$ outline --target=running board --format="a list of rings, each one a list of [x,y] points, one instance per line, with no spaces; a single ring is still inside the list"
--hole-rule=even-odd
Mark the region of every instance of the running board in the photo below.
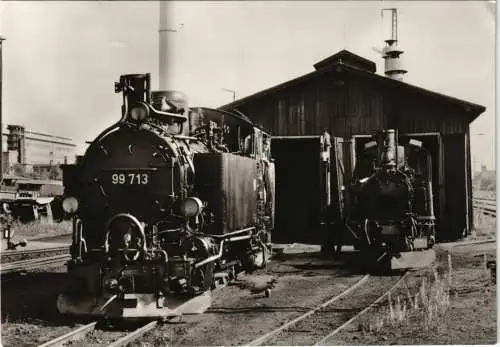
[[[429,266],[434,262],[436,257],[434,250],[430,249],[428,250],[408,252],[401,252],[399,257],[393,256],[391,260],[391,269],[394,270],[400,269],[421,268]]]

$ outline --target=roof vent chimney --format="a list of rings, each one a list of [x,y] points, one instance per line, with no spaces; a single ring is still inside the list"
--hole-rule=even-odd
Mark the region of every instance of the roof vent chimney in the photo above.
[[[408,70],[404,69],[403,62],[400,56],[405,52],[398,47],[397,30],[397,10],[398,9],[394,8],[381,9],[381,15],[383,16],[384,11],[392,11],[392,29],[391,38],[384,41],[386,44],[382,52],[385,63],[385,75],[390,78],[398,80],[402,80],[407,71]]]

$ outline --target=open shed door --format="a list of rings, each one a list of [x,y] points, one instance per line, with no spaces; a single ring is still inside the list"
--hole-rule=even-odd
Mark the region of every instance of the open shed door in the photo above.
[[[272,158],[275,164],[276,194],[275,227],[273,234],[273,242],[280,243],[298,243],[320,244],[323,240],[323,233],[326,212],[331,204],[330,171],[330,152],[324,152],[324,136],[281,136],[272,138],[271,145]]]

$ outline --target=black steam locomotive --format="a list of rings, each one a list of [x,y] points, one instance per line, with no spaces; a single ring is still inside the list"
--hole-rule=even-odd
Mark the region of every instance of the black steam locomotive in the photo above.
[[[62,313],[116,317],[151,317],[168,315],[176,304],[167,297],[175,293],[190,297],[210,290],[218,278],[228,279],[239,271],[264,267],[269,260],[274,219],[274,165],[270,159],[270,135],[255,125],[242,114],[202,108],[189,109],[185,97],[177,92],[150,92],[150,74],[121,76],[115,87],[115,92],[123,94],[122,117],[117,123],[104,130],[89,146],[84,156],[74,165],[64,166],[65,198],[63,202],[64,211],[73,214],[73,237],[68,271],[74,285],[58,297],[58,309]]]
[[[367,142],[359,152],[351,183],[346,192],[348,211],[346,222],[346,232],[350,235],[355,247],[364,252],[366,263],[385,268],[389,267],[393,269],[424,266],[434,260],[434,251],[426,251],[435,244],[435,220],[433,204],[431,154],[422,147],[422,142],[409,138],[404,145],[399,144],[397,130],[385,130],[378,133],[372,141]]]

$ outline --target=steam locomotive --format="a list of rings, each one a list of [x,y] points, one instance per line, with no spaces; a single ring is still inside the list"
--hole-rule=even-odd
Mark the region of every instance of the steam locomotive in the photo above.
[[[156,317],[168,315],[177,303],[170,296],[193,297],[210,290],[218,279],[228,280],[241,270],[251,271],[265,266],[270,258],[271,234],[274,223],[274,165],[270,157],[270,135],[241,114],[204,108],[188,108],[185,96],[179,92],[150,91],[150,74],[121,75],[114,92],[123,94],[122,117],[118,122],[104,130],[91,144],[76,164],[63,166],[63,180],[65,189],[64,210],[73,215],[73,231],[70,260],[68,270],[72,286],[59,295],[57,306],[61,313],[83,315],[100,315],[110,317]]]
[[[355,247],[364,253],[364,263],[373,265],[377,268],[394,269],[425,266],[434,260],[434,253],[431,249],[435,242],[435,227],[434,204],[432,185],[432,177],[431,154],[423,147],[421,141],[409,138],[404,145],[399,143],[397,130],[382,130],[363,146],[359,154],[351,182],[346,192],[348,210],[345,227]],[[340,244],[336,250],[340,252]]]

